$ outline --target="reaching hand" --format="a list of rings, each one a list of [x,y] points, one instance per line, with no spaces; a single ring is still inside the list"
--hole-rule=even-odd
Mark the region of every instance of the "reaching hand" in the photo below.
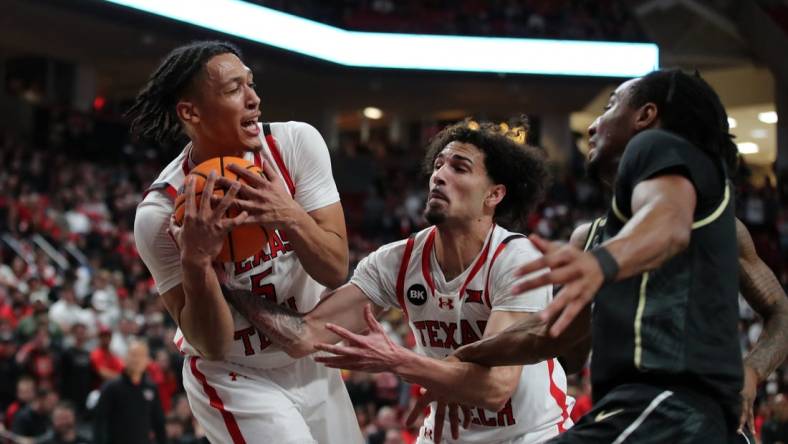
[[[549,332],[553,336],[559,336],[586,305],[591,302],[604,281],[604,277],[600,266],[597,260],[591,253],[583,251],[572,245],[559,242],[551,242],[543,239],[536,235],[531,235],[529,239],[543,254],[543,256],[520,267],[516,274],[517,278],[547,268],[551,271],[527,279],[514,286],[513,293],[520,293],[543,286],[559,284],[563,286],[551,303],[540,315],[543,321],[549,323],[554,322]]]
[[[238,184],[232,185],[214,208],[212,208],[211,199],[216,181],[216,173],[212,171],[209,175],[202,190],[199,209],[197,207],[195,185],[195,178],[187,176],[185,183],[185,209],[182,224],[179,228],[175,223],[174,216],[170,220],[169,231],[181,251],[182,256],[186,255],[204,258],[211,260],[221,252],[226,234],[236,227],[245,223],[248,215],[245,211],[232,218],[224,216],[239,190]]]
[[[425,409],[434,401],[436,402],[436,412],[434,420],[433,441],[440,444],[442,436],[445,419],[446,410],[448,409],[452,439],[456,440],[459,439],[459,430],[460,426],[459,409],[463,411],[462,427],[467,430],[472,419],[470,408],[466,406],[448,402],[438,399],[428,389],[422,388],[420,389],[421,396],[412,407],[406,419],[406,426],[411,427]]]
[[[284,229],[292,219],[293,211],[300,208],[290,194],[283,180],[272,167],[269,162],[263,162],[261,175],[255,173],[235,164],[231,164],[227,167],[240,178],[243,182],[231,180],[223,177],[219,178],[217,184],[222,187],[228,188],[237,183],[241,183],[237,198],[234,203],[236,208],[246,211],[249,215],[247,223],[252,223],[276,229]]]
[[[398,366],[406,360],[412,352],[394,343],[385,333],[382,327],[376,320],[370,306],[366,304],[364,314],[369,331],[367,335],[356,334],[338,325],[327,323],[326,328],[344,339],[347,345],[316,344],[315,349],[330,352],[336,356],[319,356],[314,359],[329,367],[364,371],[373,373],[387,371],[395,371]]]

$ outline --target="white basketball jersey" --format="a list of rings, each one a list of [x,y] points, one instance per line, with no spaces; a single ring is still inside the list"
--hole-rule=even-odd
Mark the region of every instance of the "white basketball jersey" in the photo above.
[[[495,226],[490,231],[484,246],[469,268],[452,280],[446,283],[434,253],[435,227],[428,228],[405,240],[383,246],[360,263],[351,281],[360,288],[373,302],[383,307],[400,307],[406,314],[420,353],[438,359],[446,357],[460,346],[477,341],[482,337],[492,311],[536,312],[544,308],[553,296],[550,288],[541,288],[522,294],[511,294],[510,289],[515,280],[513,274],[516,267],[541,255],[524,236]],[[461,431],[459,443],[493,443],[527,435],[532,432],[544,438],[546,429],[554,430],[550,437],[571,426],[569,415],[575,400],[566,395],[566,375],[556,359],[524,366],[517,389],[504,408],[497,412],[472,408],[473,417],[470,429]],[[434,409],[420,431],[422,438],[431,439],[434,417]],[[448,419],[444,427],[444,438],[450,440]]]
[[[261,133],[262,151],[246,151],[243,158],[259,166],[268,161],[282,178],[291,195],[308,212],[340,201],[331,173],[328,151],[318,132],[309,125],[298,122],[264,124]],[[305,271],[287,238],[287,232],[268,230],[269,242],[255,255],[236,263],[225,263],[223,265],[229,286],[248,288],[254,294],[301,312],[307,312],[316,305],[325,287],[318,283]],[[173,253],[173,240],[162,237],[173,210],[174,197],[182,186],[187,174],[194,166],[190,161],[190,145],[165,168],[150,188],[148,193],[138,209],[135,234],[140,253],[156,282],[159,292],[163,293],[182,281],[179,255]],[[238,365],[262,369],[279,368],[294,361],[259,332],[242,316],[231,307],[235,325],[234,342],[224,360]],[[179,328],[173,340],[183,353],[196,356],[201,355],[184,337]],[[145,218],[139,217],[142,210],[146,211]],[[144,210],[148,205],[156,208]]]

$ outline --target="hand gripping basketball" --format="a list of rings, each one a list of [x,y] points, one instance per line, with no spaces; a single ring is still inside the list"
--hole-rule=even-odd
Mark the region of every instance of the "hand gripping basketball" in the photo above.
[[[194,191],[194,214],[191,223],[203,226],[197,230],[209,238],[211,229],[205,224],[214,224],[213,229],[221,231],[224,238],[222,247],[214,259],[221,262],[237,262],[255,254],[268,242],[267,231],[261,225],[245,223],[248,213],[239,211],[234,203],[236,199],[236,194],[244,180],[229,169],[229,165],[236,165],[254,174],[263,174],[259,167],[241,158],[224,156],[210,159],[200,164],[190,172],[176,199],[174,215],[174,224],[179,227],[184,223],[184,219],[188,220],[188,189],[191,183]],[[214,187],[219,178],[226,178],[233,186],[227,189]],[[202,243],[209,239],[195,239],[191,242]]]

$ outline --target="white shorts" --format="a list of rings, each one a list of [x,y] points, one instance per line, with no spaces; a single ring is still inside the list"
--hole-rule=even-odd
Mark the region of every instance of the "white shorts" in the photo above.
[[[558,428],[554,425],[547,426],[537,430],[532,430],[521,435],[502,439],[496,438],[496,434],[493,430],[487,429],[480,433],[474,433],[460,427],[458,440],[453,440],[451,436],[451,431],[450,424],[447,419],[445,422],[442,434],[441,444],[541,444],[558,435]],[[436,444],[432,438],[433,434],[432,426],[433,426],[432,416],[428,416],[420,429],[416,444]]]
[[[328,368],[315,362],[311,357],[303,358],[288,366],[266,370],[244,367],[221,361],[207,361],[198,357],[186,356],[183,369],[183,382],[193,414],[204,428],[209,440],[216,444],[268,443],[285,444],[359,444],[363,441],[351,402],[338,370]]]

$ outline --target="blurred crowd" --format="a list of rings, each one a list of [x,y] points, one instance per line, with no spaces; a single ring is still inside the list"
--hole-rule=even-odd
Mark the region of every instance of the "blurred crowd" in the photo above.
[[[181,369],[183,359],[171,342],[175,329],[136,250],[133,239],[133,216],[143,191],[172,155],[122,143],[103,154],[78,148],[92,145],[89,124],[83,133],[72,134],[74,125],[51,124],[47,139],[32,141],[11,133],[0,134],[0,320],[0,436],[17,435],[48,443],[100,443],[107,419],[107,387],[131,376],[138,367],[159,405],[146,424],[168,444],[204,443],[204,433],[192,416],[182,388]],[[343,200],[348,225],[352,266],[377,247],[426,226],[422,214],[427,179],[421,170],[423,146],[397,146],[382,142],[360,143],[357,137],[345,136],[332,151],[333,172]],[[413,443],[418,429],[404,427],[403,418],[420,392],[388,372],[373,375],[357,372],[344,374],[360,425],[369,443]],[[557,171],[548,198],[531,216],[526,230],[553,239],[567,239],[575,226],[602,214],[606,198],[576,167],[566,171]],[[788,283],[788,240],[787,193],[773,186],[754,188],[744,182],[738,189],[738,215],[751,227],[757,248],[784,284]],[[782,395],[788,386],[788,374],[783,367],[759,388],[756,428],[788,422],[788,403]],[[577,418],[591,407],[588,369],[570,380],[570,392],[578,401],[572,416]],[[744,354],[757,338],[763,325],[750,308],[741,303],[741,347]],[[399,312],[385,314],[382,323],[396,341],[413,348],[414,339]],[[141,341],[146,346],[142,357],[136,352]]]
[[[518,37],[585,40],[632,41],[646,41],[645,36],[631,17],[627,4],[622,0],[605,0],[592,2],[577,0],[410,0],[403,1],[385,0],[346,0],[339,2],[268,0],[254,0],[255,3],[347,29],[366,31],[435,34]]]

